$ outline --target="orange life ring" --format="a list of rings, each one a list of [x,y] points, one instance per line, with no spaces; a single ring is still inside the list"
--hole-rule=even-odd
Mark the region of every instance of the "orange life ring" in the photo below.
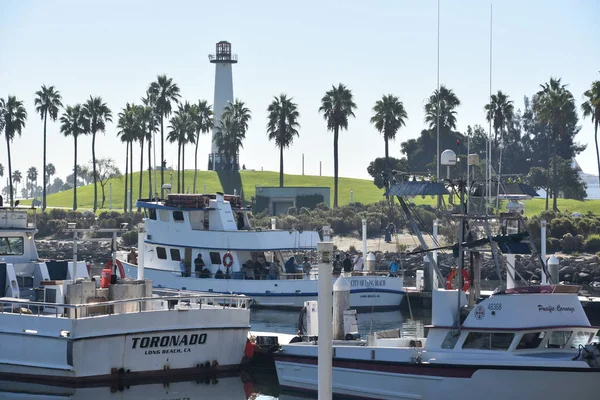
[[[233,258],[232,254],[228,252],[223,257],[223,264],[226,268],[230,268],[233,264]]]
[[[446,279],[445,285],[445,289],[449,290],[453,290],[452,280],[453,280],[457,273],[457,268],[453,268],[449,274]],[[465,292],[469,290],[471,281],[470,276],[467,270],[463,269],[462,270],[462,275],[464,283],[462,289]]]
[[[119,272],[121,279],[123,279],[126,277],[124,269],[122,263],[118,258],[116,261],[116,262]],[[107,269],[111,269],[112,272],[113,262],[112,257],[105,265],[106,270]]]

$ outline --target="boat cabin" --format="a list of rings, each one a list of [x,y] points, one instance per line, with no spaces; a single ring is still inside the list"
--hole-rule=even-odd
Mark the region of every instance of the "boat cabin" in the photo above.
[[[462,314],[466,315],[459,328],[456,324],[458,299],[457,292],[442,290],[433,292],[433,302],[432,325],[428,326],[429,332],[425,346],[428,351],[467,351],[471,352],[502,351],[520,353],[540,352],[544,353],[576,349],[598,339],[599,328],[591,326],[577,296],[580,287],[563,285],[544,285],[510,289],[495,294],[469,309],[463,305],[467,302],[464,292],[460,303],[463,303]]]
[[[145,214],[145,232],[142,233],[144,246],[140,247],[146,267],[171,271],[184,277],[197,278],[265,279],[302,278],[301,259],[294,259],[293,268],[289,262],[292,255],[314,250],[320,239],[317,231],[264,229],[254,228],[250,222],[250,209],[243,206],[240,196],[217,194],[170,194],[165,201],[153,200],[139,200],[136,205],[143,209]],[[136,264],[135,259],[127,259],[131,263]]]

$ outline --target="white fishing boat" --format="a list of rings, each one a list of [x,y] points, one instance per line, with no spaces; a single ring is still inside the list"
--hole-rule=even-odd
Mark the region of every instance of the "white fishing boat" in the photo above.
[[[143,209],[146,215],[138,246],[137,263],[128,258],[126,253],[121,255],[119,261],[126,276],[137,276],[138,265],[143,263],[145,274],[156,286],[168,288],[241,294],[252,297],[255,305],[263,307],[290,308],[302,308],[305,301],[317,299],[318,275],[315,269],[309,273],[282,270],[291,256],[315,250],[321,239],[317,231],[262,229],[251,228],[248,208],[243,208],[239,196],[231,196],[218,193],[214,195],[180,195],[170,194],[165,201],[138,201],[136,206]],[[383,309],[399,307],[404,294],[402,278],[372,272],[355,272],[347,278],[351,286],[351,304],[353,308]],[[196,263],[199,254],[202,258],[202,264]]]
[[[325,338],[320,345],[332,350],[332,375],[319,375],[318,365],[319,339],[314,337],[314,329],[301,341],[284,345],[274,357],[280,386],[294,390],[316,392],[320,378],[331,378],[333,393],[347,398],[374,399],[452,399],[598,399],[597,383],[600,378],[600,359],[599,328],[591,325],[578,297],[579,287],[560,284],[516,286],[514,263],[506,263],[506,286],[502,280],[499,260],[512,250],[521,248],[524,231],[492,237],[488,221],[496,217],[485,214],[464,214],[461,206],[453,217],[459,220],[459,241],[454,247],[457,267],[448,277],[439,276],[441,282],[446,281],[445,289],[432,289],[432,322],[424,336],[404,337],[400,329],[383,331],[367,336],[367,340],[339,340],[328,341],[328,331],[321,332]],[[481,253],[487,244],[498,265],[500,287],[489,297],[481,300]],[[401,206],[412,225],[417,226],[401,195],[424,186],[417,182],[403,182],[389,190],[396,191]],[[458,290],[450,290],[454,273],[459,277]],[[425,250],[429,251],[418,230],[414,228]],[[474,257],[463,256],[468,249]],[[345,338],[343,330],[336,338]],[[433,261],[436,274],[441,275]],[[546,266],[542,263],[542,269],[548,274]],[[470,266],[465,265],[465,259],[470,260]]]
[[[432,325],[426,338],[402,337],[400,330],[390,330],[376,333],[365,341],[334,341],[332,381],[334,394],[363,399],[512,399],[598,399],[597,383],[600,378],[600,347],[597,341],[598,328],[591,326],[577,296],[580,287],[550,285],[506,290],[495,294],[481,302],[469,312],[464,322],[458,325],[457,290],[441,290],[433,292]],[[318,385],[317,360],[318,343],[314,341],[283,345],[281,352],[275,355],[277,374],[281,387],[301,391],[316,392]],[[467,304],[467,298],[462,294],[462,304]]]
[[[3,217],[0,229],[0,249],[2,253],[0,267],[0,379],[54,384],[81,385],[107,381],[124,381],[147,377],[167,376],[231,370],[237,368],[241,362],[249,326],[249,299],[243,296],[179,292],[165,290],[161,293],[153,293],[152,280],[143,279],[143,270],[139,279],[118,279],[110,274],[99,280],[87,279],[87,269],[76,262],[53,264],[38,259],[34,241],[35,227],[27,225],[27,210],[1,209],[0,213]]]

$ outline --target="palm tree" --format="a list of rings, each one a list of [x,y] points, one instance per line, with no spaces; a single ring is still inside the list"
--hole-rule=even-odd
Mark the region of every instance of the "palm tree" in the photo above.
[[[494,142],[495,146],[500,148],[498,159],[498,174],[501,178],[502,168],[502,158],[506,131],[508,126],[512,123],[514,110],[513,102],[509,100],[509,96],[499,90],[496,94],[491,94],[490,103],[484,106],[487,121],[492,123],[494,130]],[[489,156],[491,162],[492,158],[492,149],[490,146],[490,152]],[[500,179],[498,179],[498,190],[500,185]],[[499,204],[497,198],[497,207]]]
[[[221,119],[231,119],[231,126],[233,129],[232,134],[229,139],[229,143],[232,147],[230,150],[230,161],[233,161],[232,165],[232,169],[238,169],[238,156],[239,148],[243,147],[242,142],[245,138],[246,133],[248,128],[248,124],[251,118],[251,111],[246,107],[244,102],[240,101],[238,98],[233,103],[229,102],[225,107],[222,114]]]
[[[29,181],[31,192],[31,196],[35,198],[35,189],[37,186],[37,181],[38,173],[37,168],[32,166],[28,169],[27,174],[27,180]]]
[[[180,193],[185,190],[184,184],[184,180],[182,176],[185,172],[184,168],[185,156],[185,145],[191,141],[189,140],[195,141],[195,130],[192,115],[189,113],[191,106],[187,101],[184,105],[180,106],[171,119],[169,128],[170,130],[167,139],[172,143],[177,142],[178,146],[177,179],[177,192]]]
[[[349,117],[355,117],[354,112],[357,106],[353,101],[352,92],[344,85],[341,82],[338,87],[332,86],[332,89],[326,92],[325,96],[321,100],[321,105],[318,111],[323,113],[324,118],[327,123],[327,129],[334,132],[334,207],[338,207],[338,142],[340,130],[347,129]]]
[[[163,164],[164,158],[164,118],[170,115],[171,111],[172,111],[171,102],[177,103],[180,96],[180,90],[178,86],[172,82],[172,78],[169,78],[165,75],[159,75],[156,82],[152,82],[148,90],[148,94],[152,96],[156,101],[155,105],[157,114],[159,118],[161,129],[161,198],[164,197],[164,191],[162,187],[164,183],[164,168]]]
[[[18,194],[17,184],[20,184],[22,180],[22,175],[20,171],[19,170],[15,170],[12,175],[12,181],[14,184],[14,189],[15,195]]]
[[[389,140],[395,140],[396,134],[400,127],[405,126],[405,122],[408,118],[404,105],[396,96],[389,94],[388,96],[384,95],[381,100],[378,100],[373,108],[374,114],[370,121],[379,132],[383,134],[385,145],[385,152],[386,164],[388,164],[389,156]]]
[[[47,120],[49,116],[52,121],[57,121],[59,110],[63,105],[61,101],[62,99],[60,92],[54,88],[54,86],[47,87],[42,85],[41,90],[37,91],[35,101],[36,110],[44,122],[43,145],[43,177],[42,210],[44,212],[46,208],[47,183],[47,150],[46,143],[47,137],[46,130]]]
[[[83,106],[82,110],[86,121],[86,125],[89,131],[86,133],[91,133],[92,137],[92,176],[94,184],[94,200],[93,207],[94,213],[97,209],[97,180],[95,148],[96,132],[105,132],[106,126],[106,122],[112,122],[112,115],[111,111],[101,97],[92,97],[91,95],[87,102]]]
[[[200,135],[208,133],[214,124],[213,119],[213,113],[211,105],[205,100],[199,100],[198,103],[193,106],[191,110],[192,119],[193,119],[196,137],[195,140],[195,167],[193,187],[193,192],[196,193],[196,184],[198,168],[197,166],[198,160],[198,147]]]
[[[119,129],[117,133],[120,137],[122,142],[126,142],[126,164],[125,177],[124,200],[124,205],[123,207],[125,212],[129,211],[127,206],[129,197],[127,192],[131,190],[130,174],[130,170],[132,174],[133,167],[131,158],[133,141],[137,138],[139,130],[139,125],[136,110],[137,106],[133,104],[127,103],[126,105],[118,115],[118,119],[117,128]]]
[[[4,99],[0,99],[0,119],[4,128],[4,131],[7,144],[8,162],[8,174],[9,178],[13,176],[12,170],[10,143],[14,140],[15,134],[21,136],[22,130],[25,126],[27,117],[27,113],[22,101],[19,100],[14,96],[9,95],[6,101]],[[14,203],[13,193],[12,179],[9,179],[10,205],[12,207]]]
[[[284,172],[283,149],[289,147],[292,143],[295,136],[299,136],[298,129],[300,125],[298,122],[299,115],[297,104],[292,101],[292,98],[288,98],[285,94],[281,94],[279,97],[275,97],[267,109],[268,115],[267,133],[270,140],[274,140],[276,145],[280,151],[280,173],[279,186],[284,187]]]
[[[225,116],[220,119],[219,123],[214,130],[214,137],[213,137],[215,144],[224,158],[227,165],[230,165],[236,151],[236,142],[242,143],[244,137],[237,137],[239,131],[235,122],[231,116]]]
[[[582,105],[583,117],[585,118],[590,116],[593,124],[594,124],[595,144],[599,176],[600,181],[600,156],[598,142],[598,127],[600,123],[600,81],[594,81],[591,88],[584,92],[584,96],[586,100]]]
[[[461,104],[460,101],[452,89],[445,88],[445,85],[441,85],[439,89],[434,91],[427,101],[424,107],[425,115],[425,121],[431,129],[437,128],[437,122],[439,117],[439,124],[440,130],[448,130],[456,128],[456,113],[455,109]]]
[[[0,163],[0,177],[1,179],[4,175],[4,167],[2,163]]]
[[[77,161],[77,140],[80,135],[84,135],[88,130],[81,104],[78,104],[74,106],[67,106],[65,111],[60,118],[61,126],[60,131],[66,136],[72,136],[74,140],[74,156],[73,179],[73,210],[77,210],[77,172],[78,168]]]
[[[47,191],[51,185],[50,180],[53,175],[55,175],[56,171],[55,166],[54,167],[53,163],[48,163],[46,166],[45,174],[46,172],[45,183],[46,181],[48,186]]]
[[[138,198],[142,198],[143,176],[144,141],[148,142],[147,150],[148,154],[148,166],[149,198],[152,198],[151,163],[151,155],[152,135],[156,128],[156,119],[154,116],[152,107],[145,104],[136,107],[136,115],[139,127],[138,137],[137,139],[140,143],[140,174]]]
[[[140,128],[146,132],[146,138],[148,142],[147,152],[148,160],[148,166],[149,198],[153,198],[152,181],[152,140],[154,132],[156,132],[158,123],[155,108],[155,100],[149,94],[144,98],[142,98],[143,105],[143,109],[141,109],[139,115],[140,121]]]
[[[566,133],[567,126],[568,122],[576,118],[576,109],[572,93],[566,88],[567,84],[562,84],[561,79],[550,78],[550,82],[540,85],[542,89],[535,95],[533,107],[537,114],[541,122],[547,124],[551,131],[551,135],[549,135],[549,149],[552,148],[553,157],[553,175],[552,180],[553,210],[557,211],[558,184],[557,175],[557,154],[558,142]],[[547,167],[549,172],[550,166]],[[550,157],[548,162],[550,165]]]
[[[494,129],[494,141],[497,143],[499,139],[502,140],[503,135],[505,132],[513,117],[514,109],[513,102],[509,100],[509,96],[500,91],[496,94],[492,94],[490,103],[485,105],[484,108],[486,112],[486,117],[487,121],[491,121]]]

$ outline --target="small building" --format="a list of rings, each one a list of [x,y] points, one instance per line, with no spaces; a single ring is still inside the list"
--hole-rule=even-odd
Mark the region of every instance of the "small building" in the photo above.
[[[311,209],[315,208],[316,204],[323,203],[330,207],[330,187],[272,187],[256,186],[256,194],[253,209],[256,213],[262,212],[267,207],[269,214],[274,216],[287,213],[289,208],[294,207],[298,209],[305,207]]]

